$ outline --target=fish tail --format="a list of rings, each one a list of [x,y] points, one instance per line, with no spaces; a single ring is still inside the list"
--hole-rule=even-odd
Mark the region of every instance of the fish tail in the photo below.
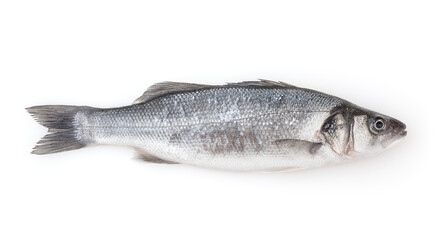
[[[55,105],[43,105],[41,106],[35,106],[27,108],[26,109],[35,119],[40,124],[48,128],[48,134],[43,137],[40,141],[38,141],[32,152],[34,154],[48,154],[78,149],[87,145],[87,143],[78,137],[78,125],[75,119],[78,112],[90,111],[91,107],[79,106]]]

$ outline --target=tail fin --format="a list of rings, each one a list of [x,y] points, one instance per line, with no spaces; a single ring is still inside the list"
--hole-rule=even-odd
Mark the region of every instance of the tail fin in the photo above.
[[[26,109],[35,119],[40,124],[48,128],[48,134],[46,135],[37,143],[32,152],[34,154],[46,154],[67,151],[77,149],[84,147],[87,144],[80,141],[76,135],[75,116],[79,111],[89,109],[89,107],[84,107],[60,105],[44,105],[42,106],[35,106]]]

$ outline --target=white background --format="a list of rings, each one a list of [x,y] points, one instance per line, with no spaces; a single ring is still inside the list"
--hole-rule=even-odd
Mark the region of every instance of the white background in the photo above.
[[[0,66],[1,92],[0,239],[438,239],[439,196],[438,117],[438,68],[439,64],[438,7],[434,1],[107,1],[1,1],[0,6]],[[258,78],[278,80],[340,96],[357,104],[398,118],[408,125],[408,136],[396,146],[376,157],[349,164],[291,173],[241,173],[211,170],[180,165],[158,165],[132,159],[132,149],[106,146],[43,156],[30,155],[33,145],[46,131],[25,112],[24,107],[42,104],[66,104],[111,107],[129,104],[153,83],[164,81],[216,83],[252,80]]]

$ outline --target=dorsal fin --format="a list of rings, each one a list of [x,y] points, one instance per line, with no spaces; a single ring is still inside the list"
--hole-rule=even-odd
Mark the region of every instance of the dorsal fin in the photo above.
[[[234,83],[228,83],[227,86],[244,87],[274,87],[293,88],[297,88],[296,86],[283,82],[279,81],[275,81],[263,79],[258,79],[258,81],[246,81]]]
[[[213,87],[214,86],[209,85],[189,83],[171,82],[167,81],[165,82],[161,82],[153,85],[148,88],[144,93],[144,94],[134,101],[134,104],[136,104],[148,101],[157,97],[174,93],[190,91],[192,91],[206,88]]]
[[[258,81],[246,81],[234,83],[228,83],[225,85],[211,85],[190,83],[172,82],[161,82],[153,85],[148,88],[144,93],[144,94],[134,101],[133,105],[134,104],[142,103],[158,97],[170,94],[184,92],[193,91],[203,89],[219,87],[263,87],[292,88],[296,88],[295,86],[282,82],[278,81],[266,80],[262,79],[258,79]]]

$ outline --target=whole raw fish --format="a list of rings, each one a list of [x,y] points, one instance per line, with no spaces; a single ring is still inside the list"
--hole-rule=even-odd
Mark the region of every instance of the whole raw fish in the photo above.
[[[262,170],[299,169],[322,166],[331,163],[336,163],[379,152],[406,135],[405,125],[396,119],[357,106],[343,99],[312,90],[297,87],[281,82],[262,80],[236,83],[218,86],[171,82],[164,82],[153,85],[130,106],[106,109],[78,106],[50,105],[30,107],[28,111],[41,124],[49,129],[49,133],[38,142],[32,153],[39,154],[46,154],[82,148],[89,144],[105,144],[129,146],[135,148],[146,161],[161,163],[181,163],[206,167],[234,170]]]

